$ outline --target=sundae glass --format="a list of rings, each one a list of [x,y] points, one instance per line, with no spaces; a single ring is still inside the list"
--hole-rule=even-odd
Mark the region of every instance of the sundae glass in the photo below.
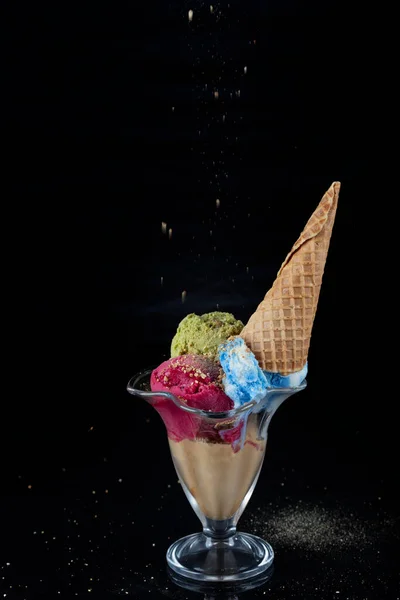
[[[285,399],[306,387],[305,379],[298,387],[267,390],[264,398],[258,402],[252,401],[232,410],[224,412],[211,412],[191,407],[170,392],[150,392],[150,371],[144,371],[131,379],[127,388],[130,393],[145,400],[159,412],[166,426],[172,459],[183,489],[203,528],[202,532],[189,535],[173,543],[167,551],[167,561],[170,568],[180,576],[200,581],[218,582],[223,581],[239,581],[258,576],[272,565],[274,553],[269,543],[254,535],[236,531],[237,524],[254,490],[264,460],[269,424],[274,413]],[[176,431],[169,424],[180,421],[186,437],[177,440]]]
[[[174,542],[167,551],[167,564],[177,576],[203,583],[249,581],[265,573],[273,564],[274,552],[267,542],[254,535],[237,531],[237,524],[254,490],[264,460],[269,425],[275,412],[285,399],[306,388],[307,360],[310,341],[336,210],[340,184],[335,181],[324,196],[281,266],[273,284],[245,326],[228,313],[215,312],[200,316],[191,314],[183,319],[171,344],[171,358],[154,369],[139,373],[128,382],[128,393],[146,400],[159,413],[166,427],[172,459],[184,491],[202,526],[202,532],[192,534]]]

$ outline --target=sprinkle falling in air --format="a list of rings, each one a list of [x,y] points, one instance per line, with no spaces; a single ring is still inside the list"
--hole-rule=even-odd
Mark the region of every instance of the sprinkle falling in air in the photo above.
[[[167,223],[163,222],[161,224],[161,230],[163,234],[166,234],[167,230]]]
[[[216,207],[219,208],[220,206],[220,199],[216,199]]]
[[[190,9],[188,12],[188,19],[190,23],[193,19],[193,10]]]
[[[213,13],[214,12],[214,8],[213,5],[210,5],[210,13]]]
[[[170,240],[172,237],[172,228],[170,228],[168,232],[168,236]]]
[[[244,66],[244,74],[247,74],[247,66]]]
[[[183,303],[184,303],[186,299],[187,293],[185,290],[183,291],[182,292],[181,298],[182,302]]]

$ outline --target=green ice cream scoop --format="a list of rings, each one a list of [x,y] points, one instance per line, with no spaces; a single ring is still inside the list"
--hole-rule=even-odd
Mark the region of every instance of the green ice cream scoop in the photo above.
[[[186,316],[180,323],[171,344],[171,357],[174,357],[186,354],[200,354],[211,358],[216,359],[218,355],[218,346],[227,340],[230,336],[239,334],[243,328],[243,323],[235,318],[231,313],[215,311],[201,315],[197,315],[193,313]]]

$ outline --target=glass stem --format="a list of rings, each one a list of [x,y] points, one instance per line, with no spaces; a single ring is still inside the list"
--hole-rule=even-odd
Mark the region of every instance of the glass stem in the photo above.
[[[215,520],[206,518],[205,520],[206,522],[203,528],[203,532],[206,537],[212,542],[219,541],[226,541],[231,538],[236,534],[236,525],[233,518],[224,520]]]

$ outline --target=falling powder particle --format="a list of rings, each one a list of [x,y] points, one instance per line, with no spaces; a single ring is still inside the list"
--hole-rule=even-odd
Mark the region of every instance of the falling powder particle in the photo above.
[[[170,240],[172,237],[172,228],[170,228],[168,232],[168,236]]]
[[[212,236],[212,230],[210,230],[210,236]]]
[[[187,293],[185,290],[182,293],[181,297],[182,303],[184,303],[186,299]]]
[[[225,122],[226,117],[225,113],[223,116],[222,114],[222,121]]]
[[[190,9],[188,12],[188,18],[189,22],[191,22],[193,18],[193,10]]]
[[[216,207],[219,208],[220,206],[220,200],[218,199],[216,199]]]
[[[236,91],[236,96],[239,97],[240,97],[241,94],[240,89]]]
[[[32,489],[32,485],[28,485],[28,487],[27,485],[28,489]]]
[[[217,89],[215,92],[214,90],[214,98],[217,99],[219,98],[219,93]]]
[[[245,66],[244,69],[244,74],[247,74],[247,66]]]
[[[167,228],[167,223],[163,222],[161,224],[161,230],[163,234],[166,234]]]
[[[163,285],[163,279],[162,275],[160,279],[161,285]]]
[[[213,5],[210,5],[210,13],[213,13],[214,12],[214,8]]]
[[[175,109],[175,108],[173,105],[172,110],[173,113]]]

